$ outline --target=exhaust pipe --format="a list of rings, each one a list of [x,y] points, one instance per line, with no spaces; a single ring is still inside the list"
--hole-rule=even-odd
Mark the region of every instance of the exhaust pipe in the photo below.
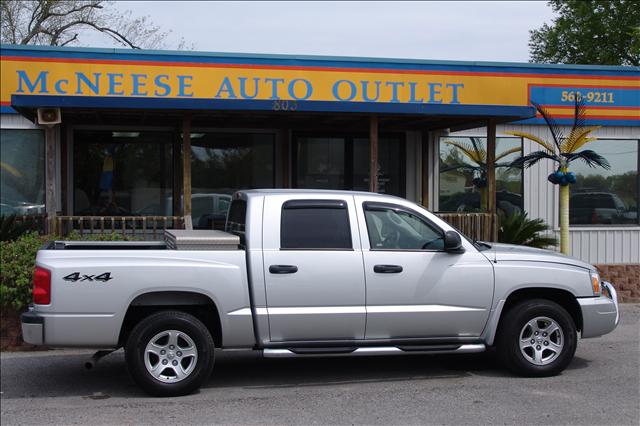
[[[94,354],[86,361],[85,361],[84,365],[87,370],[89,370],[93,369],[100,359],[101,359],[107,355],[108,355],[116,350],[114,349],[110,349],[112,350],[100,350],[98,351]]]

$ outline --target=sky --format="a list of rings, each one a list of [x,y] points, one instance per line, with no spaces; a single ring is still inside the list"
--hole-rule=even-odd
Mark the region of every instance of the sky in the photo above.
[[[177,46],[180,36],[196,50],[216,52],[297,54],[479,61],[528,62],[528,30],[551,22],[553,15],[550,7],[543,1],[453,2],[401,2],[369,2],[365,1],[349,2],[266,2],[118,1],[115,6],[122,10],[131,10],[135,16],[147,15],[163,29],[173,31],[167,40],[168,47]],[[113,46],[108,40],[92,37],[91,44],[97,47]]]

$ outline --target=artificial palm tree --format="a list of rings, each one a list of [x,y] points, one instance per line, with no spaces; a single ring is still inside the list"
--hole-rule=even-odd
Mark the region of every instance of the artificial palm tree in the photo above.
[[[486,150],[482,145],[480,138],[474,137],[469,137],[470,143],[452,140],[447,140],[443,143],[454,147],[463,153],[473,164],[453,164],[441,167],[440,171],[443,172],[453,170],[458,170],[470,172],[474,177],[472,181],[473,185],[479,190],[481,201],[481,209],[486,211],[487,205],[486,189],[487,181],[487,154]],[[495,156],[495,167],[511,167],[510,163],[499,163],[500,160],[513,153],[522,151],[519,147],[513,147]]]
[[[599,126],[585,126],[586,120],[586,107],[582,101],[576,100],[575,103],[573,124],[568,135],[563,134],[563,130],[546,109],[537,103],[532,103],[547,125],[552,137],[551,141],[543,139],[529,133],[515,131],[506,133],[528,139],[545,148],[522,156],[511,163],[512,166],[528,168],[544,159],[548,159],[557,163],[557,170],[548,176],[548,180],[553,184],[560,184],[560,239],[561,253],[569,254],[569,185],[576,182],[576,176],[569,169],[569,164],[576,160],[584,161],[588,166],[609,169],[610,165],[606,159],[592,150],[577,151],[588,143],[597,139],[591,136],[591,132],[599,128]]]

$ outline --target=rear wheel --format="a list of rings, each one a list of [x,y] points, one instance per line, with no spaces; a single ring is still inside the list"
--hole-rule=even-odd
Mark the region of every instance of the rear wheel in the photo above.
[[[523,301],[510,308],[505,314],[501,322],[497,344],[498,353],[506,367],[517,374],[525,376],[538,377],[555,375],[564,370],[573,358],[577,344],[577,335],[575,323],[566,310],[559,305],[551,301],[543,299],[536,299]]]
[[[162,311],[143,319],[131,332],[125,348],[125,356],[130,373],[138,385],[149,394],[156,396],[175,396],[188,394],[198,389],[208,378],[212,372],[214,361],[214,343],[208,329],[194,316],[178,311]]]

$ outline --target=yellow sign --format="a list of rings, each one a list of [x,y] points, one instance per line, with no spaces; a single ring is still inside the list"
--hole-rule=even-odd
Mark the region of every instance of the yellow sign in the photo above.
[[[394,105],[447,105],[528,106],[533,100],[568,115],[577,95],[589,105],[592,116],[637,120],[640,106],[640,80],[637,72],[598,74],[574,74],[571,69],[550,68],[548,73],[536,69],[505,67],[468,66],[462,71],[452,65],[449,69],[431,69],[427,66],[389,68],[363,62],[362,67],[340,67],[328,61],[328,66],[249,63],[235,63],[232,57],[223,63],[198,61],[197,57],[189,56],[190,61],[164,61],[144,60],[146,54],[137,54],[140,60],[120,59],[118,53],[111,59],[96,59],[67,48],[64,55],[47,56],[41,49],[32,57],[27,52],[6,47],[2,51],[0,103],[4,106],[11,106],[11,95],[203,100],[224,101],[269,101],[272,109],[286,109],[303,102],[325,102],[327,110],[349,110],[347,105],[352,103],[389,104],[388,112],[393,112]],[[281,101],[293,101],[290,105]]]

